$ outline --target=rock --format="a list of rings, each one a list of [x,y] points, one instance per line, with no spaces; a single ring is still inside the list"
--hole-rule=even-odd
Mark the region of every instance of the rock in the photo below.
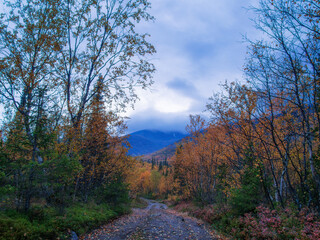
[[[78,240],[78,238],[77,234],[73,231],[71,231],[71,236],[70,240]]]

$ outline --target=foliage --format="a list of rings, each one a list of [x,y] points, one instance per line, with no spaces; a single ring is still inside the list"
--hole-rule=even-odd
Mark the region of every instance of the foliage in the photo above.
[[[207,111],[211,118],[206,122],[199,116],[191,116],[187,129],[190,134],[190,138],[177,147],[176,154],[170,161],[172,166],[171,183],[172,188],[167,193],[175,196],[171,199],[194,200],[204,206],[228,204],[225,213],[220,214],[208,206],[205,211],[199,210],[197,214],[211,223],[211,219],[219,219],[213,224],[222,230],[231,231],[230,226],[234,227],[234,237],[242,239],[318,239],[318,220],[315,213],[319,214],[320,204],[320,191],[319,150],[320,143],[319,78],[319,19],[320,1],[285,1],[261,0],[258,7],[252,9],[257,17],[254,21],[256,28],[262,32],[262,39],[254,40],[247,39],[249,44],[248,53],[244,70],[246,82],[224,82],[221,93],[215,93],[207,102]],[[294,205],[299,213],[287,212],[286,207]],[[268,208],[256,207],[264,203]],[[313,217],[306,220],[309,213]],[[306,207],[308,213],[304,215]]]
[[[319,14],[320,5],[318,1],[283,1],[261,0],[259,7],[252,9],[257,15],[255,22],[257,29],[266,34],[264,39],[254,41],[248,40],[249,46],[245,69],[246,83],[231,82],[222,84],[222,91],[213,95],[206,106],[211,118],[208,122],[202,120],[200,116],[191,116],[187,129],[190,134],[190,139],[177,148],[176,156],[171,159],[174,174],[171,184],[176,187],[175,194],[184,199],[193,199],[208,204],[227,202],[232,205],[236,214],[253,211],[259,203],[266,203],[273,207],[280,206],[284,208],[288,203],[293,203],[300,209],[305,206],[320,210],[320,178],[318,152],[320,140],[319,127],[320,121],[318,68],[319,39],[317,18]]]
[[[243,214],[248,212],[252,212],[256,207],[256,206],[260,204],[262,200],[261,193],[261,185],[259,177],[257,177],[258,173],[259,172],[254,169],[246,169],[243,176],[242,177],[242,182],[240,188],[233,190],[232,194],[231,195],[230,203],[234,210],[236,214],[242,215]]]
[[[142,196],[150,198],[166,198],[172,189],[172,184],[171,186],[172,178],[172,174],[169,175],[170,167],[167,161],[153,163],[143,162],[139,160],[135,160],[132,173],[128,176],[129,187],[130,191],[130,195],[134,200],[138,196]]]
[[[26,1],[8,1],[4,0],[5,11],[0,15],[0,103],[6,112],[1,118],[0,141],[0,238],[9,239],[55,239],[69,229],[81,233],[101,224],[115,216],[127,212],[129,198],[128,177],[134,161],[127,156],[126,140],[123,136],[126,126],[120,113],[128,104],[132,104],[137,99],[136,90],[140,88],[144,89],[152,84],[153,65],[147,57],[155,52],[154,47],[147,41],[148,35],[136,30],[136,25],[143,21],[154,20],[148,12],[150,4],[147,0],[121,1],[110,0],[86,1],[81,0],[69,1],[34,0]]]
[[[254,212],[247,213],[241,216],[236,216],[231,212],[233,211],[228,205],[224,204],[207,205],[201,207],[192,202],[185,202],[181,201],[173,208],[178,211],[186,212],[190,215],[203,220],[213,225],[214,228],[233,239],[318,239],[320,234],[319,229],[320,220],[318,214],[307,208],[302,209],[301,211],[288,207],[284,209],[279,208],[276,210],[272,210],[269,208],[261,205],[255,208]]]
[[[70,229],[78,234],[78,235],[86,232],[89,230],[99,226],[113,218],[117,215],[107,204],[98,205],[91,203],[85,205],[81,204],[77,204],[67,208],[65,213],[63,216],[59,215],[55,209],[51,207],[35,206],[31,208],[27,214],[23,214],[12,210],[3,212],[0,213],[0,239],[55,239],[59,237],[61,239],[68,239]]]
[[[80,233],[116,215],[105,202],[120,213],[125,212],[129,196],[134,198],[140,195],[196,202],[199,206],[192,210],[194,214],[239,238],[274,239],[319,239],[319,221],[315,212],[320,212],[320,172],[319,155],[320,143],[319,22],[320,2],[311,0],[295,0],[285,1],[261,0],[259,7],[252,9],[257,15],[255,22],[257,29],[265,34],[263,39],[249,40],[248,54],[244,70],[246,83],[231,82],[222,84],[222,91],[213,95],[208,101],[207,110],[211,117],[207,122],[199,116],[190,116],[190,123],[187,127],[190,137],[177,146],[175,156],[165,161],[146,163],[127,156],[126,140],[122,135],[126,127],[118,111],[136,100],[136,87],[146,88],[150,85],[154,66],[147,61],[147,56],[155,52],[154,48],[146,39],[148,34],[140,34],[135,29],[135,24],[153,19],[147,11],[151,4],[146,0],[124,1],[45,1],[31,0],[11,2],[6,0],[8,14],[0,15],[0,102],[4,104],[7,112],[0,136],[0,177],[1,236],[8,238],[53,238],[70,228]],[[297,211],[288,210],[287,205],[294,205]],[[34,206],[38,201],[45,203],[40,206]],[[256,207],[263,203],[268,207]]]
[[[295,212],[288,208],[280,211],[272,210],[262,206],[258,206],[257,208],[257,212],[256,216],[251,213],[246,214],[239,219],[237,228],[232,228],[232,235],[238,238],[272,239],[319,239],[320,235],[319,226],[320,228],[320,222],[317,214],[305,208],[299,212]]]
[[[251,212],[262,202],[263,198],[262,192],[263,192],[261,181],[259,174],[259,170],[255,164],[256,161],[248,149],[244,161],[244,168],[241,175],[239,188],[235,189],[231,192],[230,203],[235,213],[239,215],[243,215],[244,213]]]
[[[123,180],[120,175],[119,177],[112,181],[112,182],[105,184],[99,188],[97,190],[97,197],[96,197],[101,203],[106,202],[114,205],[118,205],[125,204],[129,203],[129,191],[128,186]]]

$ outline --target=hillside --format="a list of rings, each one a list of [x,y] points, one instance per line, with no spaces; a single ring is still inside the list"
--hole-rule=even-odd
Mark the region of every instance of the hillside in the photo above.
[[[131,147],[129,151],[129,155],[132,156],[138,156],[150,154],[155,152],[168,146],[172,144],[173,144],[174,147],[174,143],[186,137],[186,134],[185,134],[178,132],[166,132],[155,130],[142,130],[130,134],[128,138],[128,142],[130,143]]]
[[[178,141],[163,148],[157,151],[153,152],[149,154],[147,154],[141,157],[141,160],[145,161],[149,161],[149,162],[153,159],[158,162],[163,161],[166,159],[170,159],[175,154],[176,150],[176,145],[180,143],[182,141]]]

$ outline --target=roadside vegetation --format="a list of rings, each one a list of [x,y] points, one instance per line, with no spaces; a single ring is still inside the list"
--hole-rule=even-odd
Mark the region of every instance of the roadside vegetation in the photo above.
[[[74,234],[82,234],[130,210],[130,206],[146,206],[139,196],[161,199],[171,202],[174,208],[205,220],[218,230],[235,239],[320,239],[320,58],[320,0],[261,0],[259,7],[252,9],[256,14],[255,25],[261,32],[261,39],[249,40],[248,54],[244,68],[245,82],[225,82],[220,93],[216,93],[209,99],[206,107],[209,120],[205,120],[200,116],[191,116],[187,130],[190,136],[177,145],[175,156],[164,161],[142,162],[127,156],[127,142],[123,136],[126,126],[119,113],[137,99],[137,87],[145,88],[151,85],[154,67],[146,58],[156,51],[146,39],[148,35],[135,32],[135,24],[154,19],[147,13],[151,3],[145,0],[119,1],[73,1],[30,0],[26,1],[6,1],[7,14],[0,14],[0,102],[5,109],[0,132],[0,239],[65,239]]]
[[[77,235],[82,234],[99,226],[104,224],[119,215],[126,213],[128,209],[120,209],[114,210],[112,205],[91,203],[77,203],[65,208],[63,215],[53,207],[42,206],[38,204],[31,207],[27,213],[22,213],[15,210],[9,210],[1,212],[0,219],[0,239],[6,240],[9,239],[70,239],[72,232],[76,233]]]
[[[164,175],[163,170],[144,172],[139,176],[148,178],[144,188],[147,193],[150,187],[156,196],[173,201],[177,209],[185,209],[193,215],[204,219],[221,231],[236,239],[319,239],[320,209],[320,117],[319,46],[320,34],[319,21],[320,1],[283,1],[261,0],[259,6],[253,10],[256,14],[255,22],[257,29],[261,31],[261,39],[253,40],[248,39],[249,47],[244,71],[246,82],[227,82],[221,85],[221,92],[213,95],[209,100],[206,107],[210,120],[205,120],[198,116],[190,116],[190,123],[187,127],[190,137],[177,146],[175,157],[168,160],[169,166]]]
[[[121,111],[137,99],[136,90],[150,86],[155,66],[146,59],[156,51],[147,40],[147,35],[134,29],[137,23],[154,19],[148,12],[151,4],[147,1],[118,1],[112,0],[100,1],[76,1],[30,0],[26,1],[3,1],[0,17],[0,102],[1,106],[0,153],[0,239],[64,239],[71,235],[83,233],[129,211],[129,184],[127,178],[135,161],[127,155],[127,142],[123,136],[126,126],[120,116]]]

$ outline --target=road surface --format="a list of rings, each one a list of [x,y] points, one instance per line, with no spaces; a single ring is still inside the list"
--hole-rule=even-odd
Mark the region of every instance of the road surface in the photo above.
[[[143,199],[148,202],[148,206],[144,209],[133,209],[133,213],[122,217],[100,228],[95,230],[88,234],[80,237],[80,239],[87,240],[152,240],[156,239],[167,240],[181,240],[185,239],[192,240],[204,240],[219,239],[218,237],[214,237],[207,229],[205,224],[199,220],[189,217],[188,216],[170,209],[164,204],[151,200]]]

